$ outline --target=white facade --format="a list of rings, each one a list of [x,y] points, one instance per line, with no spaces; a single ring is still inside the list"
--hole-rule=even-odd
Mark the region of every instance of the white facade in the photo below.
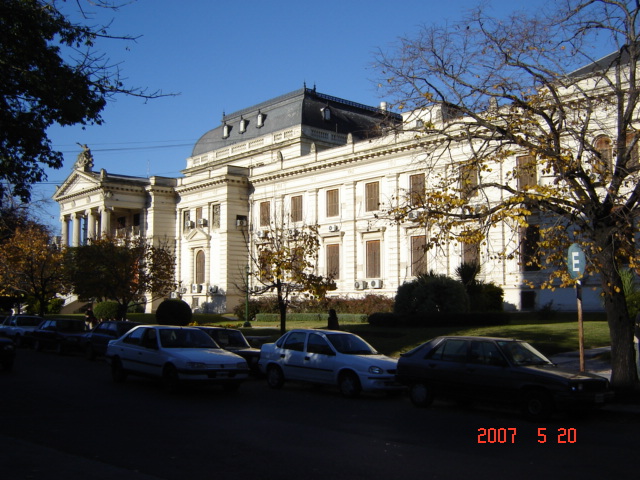
[[[288,219],[290,226],[317,225],[321,241],[317,273],[327,275],[330,254],[332,268],[337,268],[336,289],[329,294],[343,297],[376,294],[394,296],[399,285],[414,278],[416,264],[455,278],[455,270],[463,262],[464,248],[458,241],[426,253],[426,263],[418,260],[415,246],[426,232],[410,219],[398,225],[383,216],[398,196],[410,193],[412,179],[433,174],[425,169],[423,144],[428,138],[417,139],[414,132],[380,128],[375,135],[365,135],[361,130],[368,114],[376,118],[384,112],[305,89],[225,117],[224,124],[204,135],[187,161],[182,177],[175,179],[142,179],[92,172],[90,166],[78,165],[53,198],[60,204],[64,242],[75,245],[102,232],[131,227],[134,234],[175,240],[177,259],[175,296],[180,296],[195,309],[210,312],[228,312],[243,299],[249,248],[269,226],[261,222],[261,210],[268,207],[270,215]],[[524,272],[519,259],[497,260],[496,252],[513,249],[518,236],[506,227],[495,229],[480,250],[481,279],[504,288],[506,309],[534,309],[552,303],[554,309],[571,310],[577,308],[574,289],[539,290],[524,286],[526,280],[541,284],[542,272]],[[596,281],[587,279],[583,293],[584,310],[601,310]],[[450,152],[452,162],[466,158],[464,150]],[[331,122],[341,116],[350,121],[340,126]],[[350,120],[356,109],[363,122]],[[407,116],[404,122],[414,122],[416,118]],[[496,171],[496,181],[504,181]],[[400,125],[400,116],[393,119]]]

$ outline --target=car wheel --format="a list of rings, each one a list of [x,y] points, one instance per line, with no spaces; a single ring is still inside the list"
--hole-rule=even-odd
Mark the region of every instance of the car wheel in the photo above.
[[[111,363],[112,377],[113,381],[117,383],[121,383],[125,381],[127,377],[127,373],[124,369],[121,360],[117,357],[112,359]]]
[[[523,415],[526,419],[534,421],[539,421],[546,420],[551,415],[553,408],[553,402],[548,392],[535,390],[527,392],[524,394],[521,407]]]
[[[362,390],[360,382],[358,377],[355,373],[351,372],[345,372],[340,375],[338,382],[338,386],[341,393],[344,397],[349,398],[355,398],[359,396]]]
[[[420,407],[426,407],[430,405],[433,401],[434,396],[432,388],[428,384],[424,383],[413,383],[409,388],[409,396],[411,401],[415,406]]]
[[[174,365],[169,364],[164,367],[162,378],[163,387],[167,392],[172,393],[176,391],[178,387],[179,381],[178,371]]]
[[[2,364],[3,369],[6,371],[11,371],[13,367],[13,363],[15,363],[11,360],[9,360]]]
[[[284,384],[284,376],[282,371],[280,367],[276,365],[269,365],[266,373],[268,386],[272,388],[277,389],[281,388]]]

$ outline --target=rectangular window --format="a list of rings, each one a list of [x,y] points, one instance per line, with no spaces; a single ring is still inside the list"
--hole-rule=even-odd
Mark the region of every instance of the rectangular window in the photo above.
[[[187,210],[183,212],[183,230],[189,230],[191,227],[190,212],[191,211]]]
[[[375,240],[366,242],[366,274],[367,278],[379,278],[381,275],[380,240]]]
[[[301,222],[303,218],[303,213],[302,209],[303,201],[303,197],[300,195],[291,197],[291,222]]]
[[[365,211],[369,212],[378,210],[379,206],[379,182],[371,182],[365,184]]]
[[[221,209],[220,204],[214,204],[211,208],[211,226],[214,228],[219,228],[220,226],[220,220],[221,222],[220,215]]]
[[[633,167],[637,166],[639,161],[638,146],[638,135],[634,133],[628,133],[626,139],[627,144],[627,148],[630,149],[629,166]]]
[[[539,258],[539,247],[540,233],[538,225],[530,225],[521,229],[521,266],[523,271],[540,271]]]
[[[463,242],[462,246],[463,252],[462,250],[462,255],[463,263],[470,264],[475,264],[479,265],[480,259],[479,244],[475,243],[467,243]]]
[[[267,202],[261,202],[260,205],[260,218],[259,220],[260,226],[269,226],[270,224],[270,202],[266,201]]]
[[[411,275],[416,276],[427,273],[426,239],[426,235],[411,236]]]
[[[327,190],[326,195],[326,212],[327,217],[339,216],[339,189],[330,189],[332,190]]]
[[[528,155],[517,157],[517,165],[518,187],[521,191],[526,188],[537,185],[537,175],[535,158],[533,156]]]
[[[478,187],[478,167],[474,164],[470,164],[461,167],[460,187],[463,199],[469,199],[478,195],[477,185]]]
[[[328,276],[335,280],[340,278],[340,244],[327,244],[326,247],[326,271]]]
[[[202,218],[202,215],[203,211],[202,207],[197,207],[195,211],[195,217],[196,223],[197,225]]]
[[[425,174],[416,174],[409,177],[410,183],[410,202],[412,206],[418,206],[424,204],[425,186]]]

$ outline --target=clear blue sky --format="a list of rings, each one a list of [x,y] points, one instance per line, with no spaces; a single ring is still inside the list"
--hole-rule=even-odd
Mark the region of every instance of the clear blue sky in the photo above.
[[[80,149],[77,143],[87,144],[93,152],[96,170],[138,176],[178,176],[199,137],[220,124],[221,116],[301,88],[305,83],[323,93],[374,106],[384,100],[376,87],[377,74],[371,67],[376,49],[388,49],[398,37],[412,34],[421,25],[459,20],[465,9],[476,5],[479,0],[318,0],[313,2],[301,0],[138,0],[107,16],[113,19],[110,34],[140,36],[135,42],[109,41],[100,46],[112,62],[119,63],[129,86],[142,87],[180,95],[147,101],[122,97],[106,106],[103,126],[52,128],[50,134],[54,147],[65,153],[65,163],[62,169],[48,172],[49,181],[34,188],[34,198],[51,196],[70,173]],[[535,8],[547,2],[543,0],[494,0],[489,2],[497,11],[507,12],[517,8]],[[53,202],[42,220],[58,228],[59,209]]]

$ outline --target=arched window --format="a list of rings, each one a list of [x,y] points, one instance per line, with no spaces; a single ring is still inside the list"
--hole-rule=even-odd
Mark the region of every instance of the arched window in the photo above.
[[[200,250],[196,253],[195,262],[195,284],[205,284],[205,255],[204,251]]]

